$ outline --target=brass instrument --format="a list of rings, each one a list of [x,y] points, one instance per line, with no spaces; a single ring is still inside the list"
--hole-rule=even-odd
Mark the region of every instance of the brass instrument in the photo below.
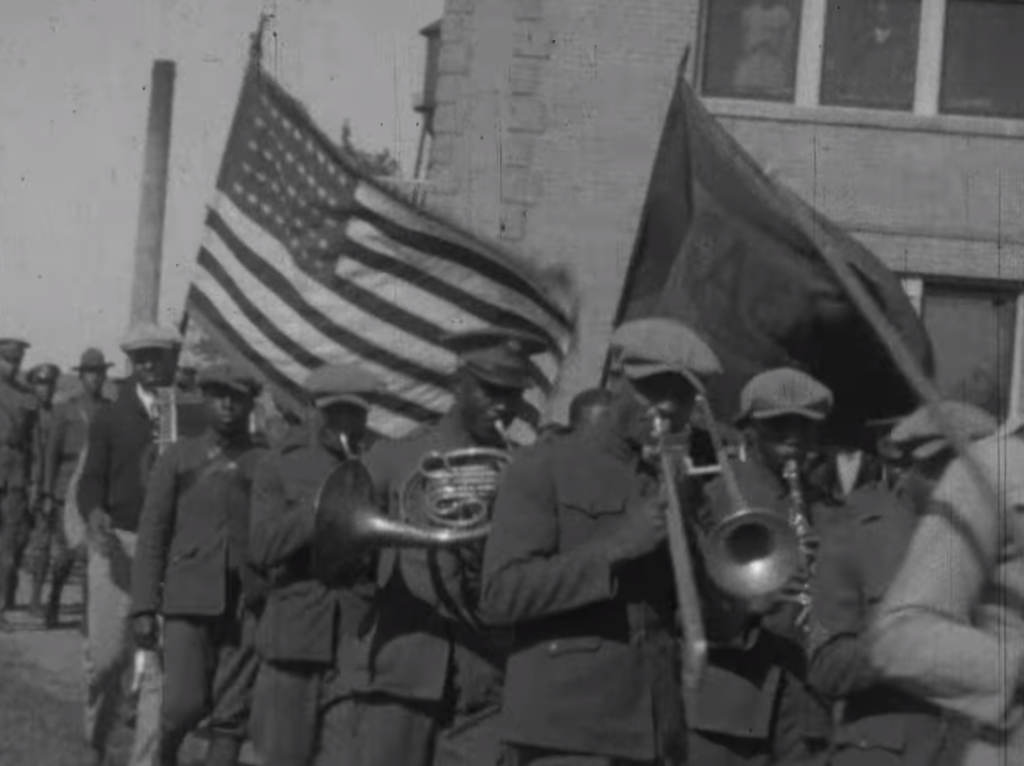
[[[661,479],[668,503],[666,519],[670,557],[673,569],[683,642],[682,673],[682,688],[685,695],[692,695],[699,689],[706,665],[708,646],[690,551],[686,525],[683,517],[678,491],[678,478],[675,471],[677,446],[669,444],[669,422],[657,411],[654,417],[654,425],[661,471]]]
[[[707,531],[702,546],[705,570],[717,587],[727,595],[741,602],[749,603],[781,592],[799,570],[801,558],[797,536],[788,519],[770,510],[751,508],[743,496],[706,399],[699,396],[697,405],[703,410],[720,468],[720,473],[728,500],[728,514],[715,521]]]
[[[427,453],[399,492],[395,518],[380,509],[385,499],[374,496],[372,479],[364,465],[354,455],[331,473],[321,486],[314,502],[315,530],[312,555],[314,571],[321,579],[334,580],[341,569],[365,559],[367,555],[380,548],[423,548],[444,549],[464,546],[483,541],[490,531],[490,519],[500,477],[511,456],[507,450],[479,447],[469,447]],[[342,442],[347,454],[352,454],[346,442]]]
[[[789,492],[789,523],[797,539],[801,558],[801,570],[793,600],[801,607],[796,622],[798,627],[805,628],[809,623],[811,600],[809,583],[814,573],[818,543],[817,537],[811,528],[807,513],[801,485],[799,462],[794,459],[788,459],[783,467],[783,477]]]

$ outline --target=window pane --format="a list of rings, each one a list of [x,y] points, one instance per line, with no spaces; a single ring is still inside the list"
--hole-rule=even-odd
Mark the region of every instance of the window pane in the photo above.
[[[792,101],[795,89],[795,69],[802,0],[711,0],[709,6],[702,91],[705,95],[762,99],[767,100]]]
[[[1024,4],[1018,0],[1012,2],[985,0],[948,0],[940,109],[946,112],[1011,117],[1024,117],[1024,92],[1020,80],[1024,67]]]
[[[920,11],[920,0],[830,0],[827,12],[821,104],[908,110],[913,106]]]
[[[1015,295],[1011,293],[925,285],[923,319],[935,347],[938,387],[946,397],[974,403],[1001,418],[1006,415],[1010,397],[1016,313]]]

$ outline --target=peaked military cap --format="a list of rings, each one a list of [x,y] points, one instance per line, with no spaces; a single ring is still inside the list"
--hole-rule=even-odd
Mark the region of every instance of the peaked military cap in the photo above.
[[[889,435],[888,441],[910,455],[915,460],[927,459],[952,446],[951,440],[934,417],[931,408],[923,406],[901,421]],[[992,435],[998,428],[998,422],[991,414],[974,405],[964,402],[950,400],[939,403],[938,408],[945,421],[964,441],[971,442]]]
[[[491,384],[508,388],[526,389],[533,385],[531,357],[548,349],[550,344],[538,336],[516,330],[495,328],[486,330],[470,331],[450,336],[448,346],[458,355],[462,367],[479,379]]]
[[[686,378],[699,390],[703,390],[703,380],[722,372],[721,364],[710,346],[694,331],[679,321],[667,318],[656,317],[629,321],[619,326],[612,335],[610,342],[611,347],[618,350],[617,361],[623,374],[630,379],[636,380],[659,374],[672,373]]]
[[[261,389],[259,381],[245,370],[233,363],[217,363],[205,367],[198,372],[197,384],[200,388],[221,387],[229,389],[246,396],[254,397],[258,395]]]
[[[312,371],[305,381],[305,388],[316,408],[323,408],[339,403],[349,403],[369,410],[367,395],[383,390],[383,385],[378,378],[361,367],[354,365],[327,365]]]
[[[28,381],[33,384],[40,383],[55,383],[58,379],[60,375],[60,370],[55,364],[49,363],[45,363],[36,366],[31,369],[27,376]]]
[[[157,324],[147,322],[132,325],[127,332],[121,343],[121,348],[126,354],[141,350],[154,348],[161,349],[174,349],[182,346],[182,340],[180,335],[175,329]]]
[[[817,421],[827,418],[833,406],[833,394],[827,387],[808,374],[792,368],[778,368],[757,374],[746,384],[741,392],[740,413],[736,420],[741,423],[751,419],[759,420],[785,416],[798,416]]]
[[[81,355],[79,363],[77,367],[73,368],[76,372],[100,370],[105,370],[112,366],[112,363],[107,362],[102,351],[96,348],[92,347],[85,350]]]
[[[30,343],[18,338],[5,337],[0,339],[0,357],[9,361],[16,362],[23,360],[26,349],[30,347]]]

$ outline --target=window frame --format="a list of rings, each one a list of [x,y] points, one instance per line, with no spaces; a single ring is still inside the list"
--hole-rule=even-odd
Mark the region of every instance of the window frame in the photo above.
[[[989,280],[961,279],[929,274],[900,275],[902,286],[916,312],[922,317],[926,286],[928,284],[944,287],[971,289],[993,289],[1015,296],[1015,307],[1013,349],[1013,357],[1011,361],[1010,388],[1006,417],[1009,418],[1022,415],[1024,406],[1024,285],[1017,283],[1009,283]]]
[[[797,46],[795,94],[792,101],[765,101],[753,98],[705,96],[714,101],[751,104],[770,104],[780,107],[807,109],[826,109],[834,113],[884,115],[900,115],[918,117],[951,119],[960,122],[1023,124],[1024,118],[992,114],[965,115],[941,111],[940,106],[948,0],[921,0],[913,107],[909,110],[891,110],[860,106],[822,105],[820,100],[823,72],[826,22],[829,0],[802,0]],[[702,91],[710,12],[709,5],[717,0],[700,0],[694,81]]]

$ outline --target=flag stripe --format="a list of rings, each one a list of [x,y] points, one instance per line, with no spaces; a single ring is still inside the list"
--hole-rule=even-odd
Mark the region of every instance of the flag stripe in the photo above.
[[[193,317],[197,319],[207,332],[219,338],[249,365],[255,374],[263,378],[287,396],[298,407],[304,407],[307,400],[304,388],[260,355],[238,330],[237,326],[226,319],[215,307],[215,302],[193,284],[187,297],[187,304]],[[367,427],[375,437],[395,435],[394,427],[400,423],[392,415],[371,412]],[[396,433],[405,433],[425,421],[418,419],[403,422]],[[382,406],[379,401],[373,400],[372,404]]]
[[[268,320],[260,310],[251,302],[218,261],[204,248],[200,252],[199,264],[228,297],[227,305],[236,307],[245,317],[257,332],[291,357],[299,369],[294,373],[295,383],[300,385],[306,373],[327,363],[324,359],[309,351],[307,347],[294,341],[283,332],[280,324]],[[375,399],[382,407],[416,421],[429,420],[439,416],[440,412],[392,394],[381,394]],[[446,394],[445,389],[438,389],[434,398],[443,398]]]
[[[447,384],[447,377],[437,372],[396,354],[389,349],[376,345],[336,324],[318,308],[305,301],[302,295],[292,282],[263,260],[231,231],[215,212],[211,211],[208,220],[208,227],[217,234],[239,262],[271,292],[277,296],[309,324],[343,348],[364,358],[426,383],[442,387]],[[381,315],[377,321],[395,326],[386,315]]]
[[[540,295],[526,282],[513,272],[502,268],[493,260],[482,257],[455,243],[399,226],[371,209],[365,207],[360,216],[393,240],[406,247],[424,252],[480,274],[528,299],[539,308],[552,320],[564,329],[569,323],[566,317]]]

